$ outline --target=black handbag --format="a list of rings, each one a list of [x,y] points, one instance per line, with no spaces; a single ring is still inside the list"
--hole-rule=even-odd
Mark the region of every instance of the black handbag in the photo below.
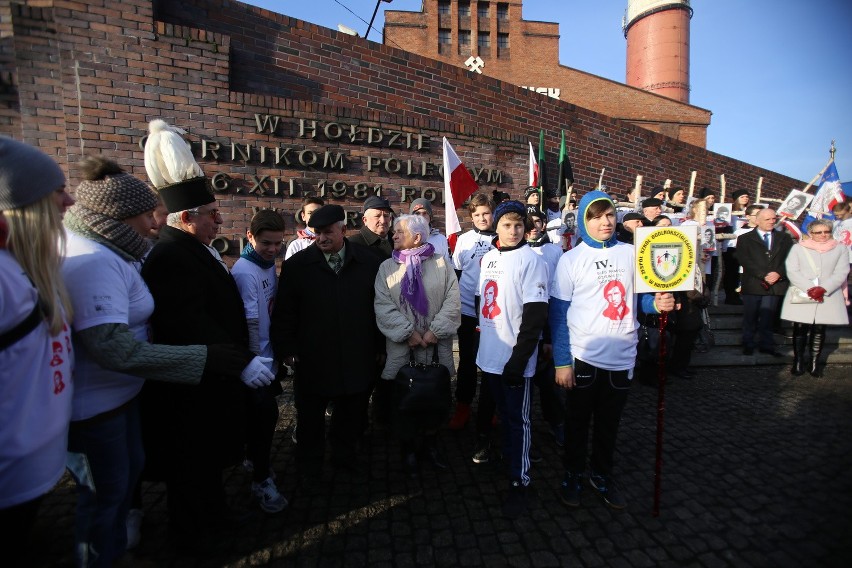
[[[418,423],[428,422],[437,424],[441,424],[448,419],[451,400],[451,379],[449,369],[438,361],[437,343],[433,348],[432,359],[430,363],[416,363],[414,356],[414,351],[410,349],[409,363],[400,368],[394,380],[394,385],[396,408],[400,415],[416,419]]]

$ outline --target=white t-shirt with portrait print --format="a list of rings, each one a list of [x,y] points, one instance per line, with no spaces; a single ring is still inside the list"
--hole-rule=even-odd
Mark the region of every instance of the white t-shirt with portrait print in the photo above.
[[[609,370],[631,370],[635,363],[638,326],[634,291],[635,251],[633,246],[623,243],[604,248],[594,248],[582,243],[561,256],[550,284],[550,293],[552,297],[571,302],[567,316],[572,356],[596,367]]]
[[[459,288],[461,300],[461,313],[466,316],[476,317],[474,302],[479,280],[481,258],[493,248],[492,242],[495,237],[494,233],[483,233],[475,229],[464,233],[458,237],[452,258],[454,269],[461,272],[459,283]]]
[[[510,358],[521,326],[524,304],[541,302],[547,303],[549,298],[547,267],[541,256],[526,245],[510,251],[490,250],[482,259],[478,287],[480,302],[479,324],[480,330],[480,340],[476,363],[482,371],[495,374],[502,374],[505,365]],[[536,368],[537,346],[527,363],[524,373],[524,377],[533,377]]]

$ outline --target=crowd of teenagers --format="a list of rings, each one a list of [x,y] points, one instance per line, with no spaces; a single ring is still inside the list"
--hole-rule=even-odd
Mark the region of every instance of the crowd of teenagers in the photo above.
[[[179,550],[202,550],[248,519],[254,507],[275,515],[289,506],[271,463],[283,382],[292,382],[296,421],[292,436],[299,485],[286,490],[308,494],[323,491],[323,469],[358,472],[367,428],[385,428],[399,448],[401,473],[418,480],[424,465],[441,471],[453,467],[441,453],[440,432],[475,427],[476,443],[469,456],[477,464],[501,460],[508,478],[501,513],[512,519],[531,507],[531,463],[538,459],[530,430],[533,387],[537,387],[543,418],[563,452],[564,476],[558,493],[567,507],[579,507],[585,489],[616,509],[628,503],[615,476],[618,428],[635,372],[639,322],[653,326],[662,312],[671,313],[675,335],[672,376],[690,378],[689,359],[715,274],[722,274],[726,303],[744,305],[743,350],[778,354],[771,335],[776,315],[794,323],[794,375],[818,374],[826,324],[846,324],[848,248],[832,238],[832,222],[813,221],[797,244],[777,226],[775,210],[749,206],[746,192],[733,195],[748,224],[738,229],[719,216],[708,241],[695,292],[635,294],[633,232],[642,225],[706,225],[712,193],[682,204],[683,191],[650,197],[634,210],[622,211],[604,190],[560,199],[529,188],[520,202],[504,194],[475,193],[467,204],[472,226],[452,243],[433,226],[432,202],[415,198],[407,214],[396,217],[388,200],[372,195],[363,204],[361,229],[350,231],[343,207],[307,197],[296,217],[302,227],[282,255],[287,230],[280,213],[264,209],[251,216],[241,257],[229,268],[212,244],[224,219],[199,169],[177,180],[148,168],[151,186],[104,156],[87,157],[80,165],[81,182],[70,196],[62,169],[40,149],[0,136],[0,533],[10,565],[20,564],[42,500],[67,469],[78,485],[74,555],[78,566],[110,566],[141,539],[141,481],[166,483],[169,539]],[[394,378],[412,360],[423,363],[436,359],[455,376],[455,405],[415,422],[401,413]],[[222,471],[237,464],[253,476],[247,508],[227,501]],[[841,221],[850,214],[846,205],[834,212]],[[457,374],[453,349],[458,344]]]

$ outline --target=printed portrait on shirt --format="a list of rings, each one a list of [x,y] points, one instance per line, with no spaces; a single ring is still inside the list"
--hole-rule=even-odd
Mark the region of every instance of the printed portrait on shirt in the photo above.
[[[629,312],[626,302],[626,293],[624,285],[619,280],[612,280],[605,285],[603,295],[607,302],[607,307],[602,313],[603,316],[614,321],[620,321],[624,319]]]
[[[482,299],[483,304],[481,312],[484,318],[489,319],[493,319],[502,313],[497,301],[498,295],[498,285],[496,281],[492,280],[488,280],[485,282]]]

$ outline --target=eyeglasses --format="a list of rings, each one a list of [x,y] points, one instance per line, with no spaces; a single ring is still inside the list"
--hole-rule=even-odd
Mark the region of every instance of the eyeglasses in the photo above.
[[[831,231],[813,231],[809,233],[812,235],[827,235],[831,234]]]

